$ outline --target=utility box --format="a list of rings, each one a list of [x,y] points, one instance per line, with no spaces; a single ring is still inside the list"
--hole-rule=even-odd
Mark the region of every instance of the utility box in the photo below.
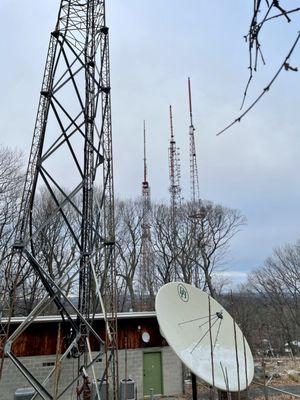
[[[136,398],[136,396],[135,383],[133,379],[128,378],[126,381],[126,379],[122,379],[120,383],[120,400],[135,400]]]
[[[14,400],[31,400],[34,394],[35,394],[35,390],[34,389],[30,387],[31,388],[20,388],[16,390],[14,396]]]

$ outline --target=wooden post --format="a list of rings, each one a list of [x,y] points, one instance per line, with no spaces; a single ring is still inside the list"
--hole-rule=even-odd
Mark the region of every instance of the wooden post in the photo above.
[[[54,383],[54,394],[53,399],[56,400],[58,395],[58,389],[60,373],[61,365],[60,357],[61,351],[61,325],[59,322],[58,329],[57,337],[56,352],[55,368]]]

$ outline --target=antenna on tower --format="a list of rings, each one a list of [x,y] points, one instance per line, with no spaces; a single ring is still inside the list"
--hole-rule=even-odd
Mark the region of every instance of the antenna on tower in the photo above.
[[[194,134],[195,130],[193,123],[192,105],[191,86],[191,82],[189,77],[188,80],[188,85],[189,107],[189,112],[190,120],[189,131],[190,153],[190,184],[191,196],[191,200],[193,204],[200,199],[199,183],[197,163],[196,153],[195,138]]]
[[[192,108],[192,104],[191,91],[191,87],[190,78],[188,78],[188,85],[189,101],[189,106],[190,122],[190,127],[193,127],[193,123]]]
[[[146,204],[150,203],[150,188],[149,184],[147,180],[147,166],[146,147],[146,132],[145,119],[143,122],[143,130],[144,150],[144,156],[143,160],[144,164],[144,179],[142,183],[142,195],[143,199]]]

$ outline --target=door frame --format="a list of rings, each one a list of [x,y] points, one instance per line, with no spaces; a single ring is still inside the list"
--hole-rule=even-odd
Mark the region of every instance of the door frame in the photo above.
[[[154,394],[154,396],[164,395],[164,388],[163,369],[163,352],[161,348],[152,348],[153,349],[149,350],[148,349],[143,351],[143,372],[144,370],[144,356],[145,354],[154,353],[160,353],[161,375],[160,373],[161,382],[161,385],[162,393],[158,394]],[[150,396],[149,394],[145,394],[144,391],[144,374],[143,376],[143,397],[149,398]]]

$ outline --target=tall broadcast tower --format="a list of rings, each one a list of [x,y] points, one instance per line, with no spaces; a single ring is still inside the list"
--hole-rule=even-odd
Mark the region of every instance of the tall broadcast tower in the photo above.
[[[195,138],[194,134],[195,130],[193,122],[192,107],[191,89],[191,85],[190,78],[188,78],[188,85],[189,107],[190,124],[189,127],[189,141],[190,163],[190,182],[191,200],[193,205],[200,200],[199,183],[198,175],[197,160],[196,153]]]
[[[97,398],[100,399],[97,377],[101,383],[105,380],[114,400],[118,398],[118,371],[115,248],[113,168],[111,114],[111,97],[109,47],[109,30],[106,24],[105,0],[61,0],[56,25],[51,33],[30,154],[18,220],[16,238],[10,265],[11,278],[18,280],[22,278],[22,271],[18,266],[25,262],[30,266],[30,273],[35,275],[43,289],[43,296],[23,323],[12,334],[7,330],[4,353],[27,379],[38,395],[45,400],[60,398],[70,392],[85,373],[95,384]],[[14,343],[36,318],[47,311],[53,305],[61,318],[65,339],[58,362],[63,369],[66,358],[76,358],[77,370],[70,382],[62,382],[54,389],[51,380],[57,374],[56,365],[44,382],[34,376],[14,353]],[[75,260],[59,277],[49,273],[49,266],[38,257],[37,238],[45,227],[50,229],[59,216],[63,221],[65,230],[69,233],[74,248]],[[37,192],[41,187],[51,201],[53,208],[42,221],[33,221]],[[102,337],[93,327],[93,315],[98,309],[104,314],[106,330]],[[103,358],[102,375],[96,377],[95,363]],[[74,300],[66,294],[66,287],[73,287]],[[96,196],[95,185],[102,187],[100,195]]]
[[[169,156],[169,177],[170,185],[169,190],[170,194],[171,208],[175,214],[181,203],[181,196],[180,175],[181,177],[180,168],[179,150],[176,146],[175,135],[174,137],[173,120],[172,107],[170,104],[169,108],[170,128]]]
[[[171,256],[173,268],[175,279],[178,278],[177,263],[176,264],[177,252],[177,243],[178,227],[177,220],[179,207],[181,204],[180,168],[179,150],[176,146],[175,135],[174,137],[173,120],[172,107],[170,104],[169,108],[170,130],[169,155],[169,179],[170,183],[169,190],[170,194],[171,210],[171,231],[172,229],[171,248],[172,252]]]
[[[145,122],[144,120],[143,127],[144,158],[143,159],[144,172],[142,186],[142,205],[143,209],[142,224],[142,232],[141,255],[140,282],[141,287],[142,301],[142,307],[146,306],[145,299],[143,293],[147,287],[150,296],[150,300],[153,300],[153,296],[151,292],[153,289],[152,281],[153,277],[151,261],[151,227],[150,220],[151,206],[150,187],[147,176],[147,167],[146,144],[146,131]]]

